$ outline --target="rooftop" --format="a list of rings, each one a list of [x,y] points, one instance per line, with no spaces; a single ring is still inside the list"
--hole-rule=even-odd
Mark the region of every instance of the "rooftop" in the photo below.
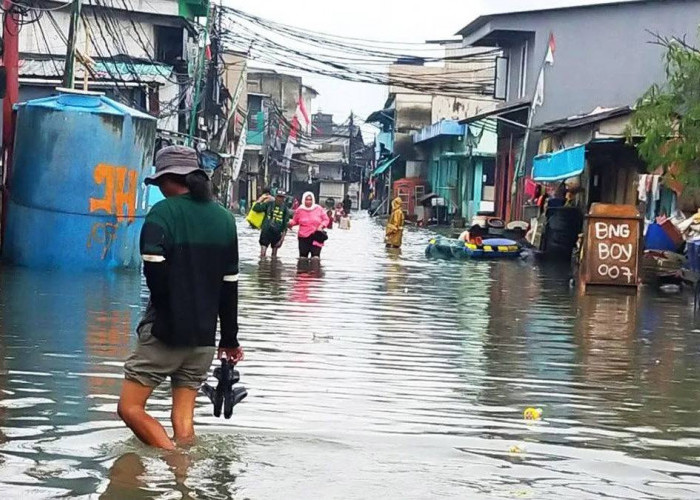
[[[654,3],[658,3],[676,1],[695,1],[693,0],[615,0],[596,4],[576,5],[529,10],[525,10],[497,13],[480,16],[466,26],[456,34],[464,37],[469,35],[481,28],[491,21],[508,17],[526,14],[534,15],[565,11],[573,11],[606,8],[613,6],[625,6],[629,4]]]
[[[567,118],[546,123],[537,128],[536,130],[551,133],[565,130],[578,128],[584,126],[623,116],[630,115],[633,111],[629,106],[614,108],[597,108],[591,112],[586,114],[572,116]]]
[[[301,76],[288,73],[281,72],[274,69],[269,68],[257,67],[256,68],[254,64],[250,64],[249,67],[248,76],[265,74],[272,75],[277,75],[285,77],[294,78],[298,79],[302,81],[301,86],[317,96],[319,93],[317,90],[309,85],[303,83]]]
[[[173,67],[165,64],[155,64],[150,61],[126,56],[116,56],[112,58],[93,58],[94,64],[91,65],[92,72],[90,76],[92,80],[102,80],[128,82],[166,84],[172,77]],[[57,56],[26,54],[20,54],[19,63],[19,76],[25,78],[29,77],[47,79],[59,79],[63,77],[65,62],[65,56]],[[76,78],[82,78],[84,74],[84,65],[76,64]]]

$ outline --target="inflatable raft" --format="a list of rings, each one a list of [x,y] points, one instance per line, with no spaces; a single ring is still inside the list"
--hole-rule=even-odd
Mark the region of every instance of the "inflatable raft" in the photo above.
[[[484,259],[502,259],[515,258],[520,256],[522,251],[522,246],[515,241],[507,239],[497,238],[484,239],[481,244],[466,243],[462,240],[439,237],[430,240],[429,244],[426,250],[426,256],[432,258],[461,258]]]

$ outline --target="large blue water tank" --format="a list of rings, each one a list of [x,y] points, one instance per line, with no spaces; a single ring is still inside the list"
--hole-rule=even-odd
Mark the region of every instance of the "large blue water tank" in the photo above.
[[[140,263],[138,244],[140,231],[146,211],[146,200],[143,181],[151,168],[155,141],[156,122],[154,118],[95,93],[80,93],[70,91],[51,97],[29,101],[18,105],[14,159],[9,186],[10,197],[3,255],[10,263],[37,268],[64,268],[80,270],[94,270],[119,267],[137,267]]]

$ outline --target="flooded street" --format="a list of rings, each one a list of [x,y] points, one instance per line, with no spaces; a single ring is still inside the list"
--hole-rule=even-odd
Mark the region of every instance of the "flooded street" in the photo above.
[[[322,499],[533,498],[700,499],[700,320],[694,320],[691,295],[664,295],[646,289],[639,297],[574,297],[564,271],[530,262],[450,262],[425,260],[426,232],[408,232],[401,256],[383,248],[383,228],[360,215],[350,231],[332,231],[320,270],[297,267],[295,238],[290,234],[278,262],[258,261],[257,233],[239,224],[241,255],[241,341],[248,358],[239,367],[250,397],[236,408],[232,421],[215,419],[203,396],[197,411],[199,443],[189,451],[165,455],[142,447],[116,418],[116,403],[122,377],[121,365],[135,342],[134,329],[147,296],[137,273],[71,275],[6,268],[0,270],[0,493],[3,498],[153,498]],[[169,389],[163,385],[148,406],[156,417],[168,419]],[[543,420],[530,424],[523,419],[524,408],[543,408]]]

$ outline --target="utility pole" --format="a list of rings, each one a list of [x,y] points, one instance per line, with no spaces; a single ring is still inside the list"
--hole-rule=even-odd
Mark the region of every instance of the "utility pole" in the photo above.
[[[88,91],[89,72],[88,69],[89,49],[90,37],[89,27],[87,22],[84,18],[83,23],[85,34],[85,51],[83,55],[84,70],[83,89],[84,91]]]
[[[210,34],[211,59],[207,73],[204,94],[204,115],[206,120],[209,133],[208,139],[212,139],[215,133],[220,131],[218,127],[219,123],[218,117],[219,99],[218,93],[219,89],[218,81],[219,75],[220,43],[220,35],[221,11],[215,5],[211,7],[212,13],[212,31]]]
[[[63,87],[71,89],[74,88],[74,77],[75,59],[78,25],[80,17],[82,0],[73,0],[72,7],[67,46],[66,58],[64,72],[63,83]]]
[[[349,156],[348,161],[348,171],[346,174],[346,182],[351,182],[353,178],[353,174],[354,154],[353,155],[354,147],[353,139],[354,137],[354,114],[351,110],[349,121],[349,137],[348,152]]]
[[[15,131],[13,109],[18,99],[19,88],[18,77],[19,47],[18,43],[19,27],[19,15],[12,0],[3,0],[3,8],[5,12],[3,24],[3,46],[2,59],[6,74],[6,94],[3,100],[2,158],[3,162],[2,170],[1,187],[7,187],[12,165],[12,155]],[[3,188],[2,198],[0,229],[4,233],[7,212],[8,194]],[[0,238],[0,244],[4,242],[4,238]]]
[[[188,131],[187,145],[192,146],[196,128],[199,100],[201,89],[201,82],[206,50],[206,40],[210,30],[211,14],[210,3],[207,1],[207,16],[205,30],[202,37],[201,37],[197,64],[195,69],[194,82],[194,97],[190,116],[189,133]]]
[[[13,108],[18,100],[19,85],[18,80],[19,45],[18,46],[19,23],[19,15],[12,0],[4,0],[3,7],[6,13],[3,24],[3,49],[2,56],[6,74],[6,95],[3,101],[3,148],[5,153],[12,147],[14,134],[13,113]],[[3,159],[7,160],[6,155]]]

